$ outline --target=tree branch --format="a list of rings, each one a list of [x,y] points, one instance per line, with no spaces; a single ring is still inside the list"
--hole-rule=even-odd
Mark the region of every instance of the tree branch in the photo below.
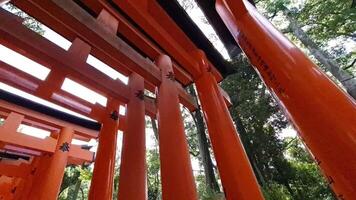
[[[270,16],[268,16],[268,19],[271,20],[277,15],[278,11],[276,10],[274,10],[274,13]]]
[[[354,66],[356,62],[356,59],[354,59],[352,63],[349,65],[343,68],[343,70],[346,70]],[[355,1],[356,1],[356,0],[355,0]]]
[[[289,27],[287,28],[281,30],[281,31],[283,34],[287,34],[292,32],[290,28]]]
[[[351,8],[355,8],[356,6],[356,0],[353,0],[351,6]]]

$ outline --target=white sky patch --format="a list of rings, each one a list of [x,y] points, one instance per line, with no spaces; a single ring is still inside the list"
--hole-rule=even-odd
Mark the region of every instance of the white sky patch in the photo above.
[[[124,134],[120,129],[117,133],[117,141],[116,156],[116,160],[117,158],[115,165],[118,166],[121,164],[121,154],[122,150],[123,138],[123,134]]]
[[[43,37],[44,37],[50,41],[57,45],[65,50],[68,50],[72,43],[57,33],[51,29],[44,25],[42,25],[43,31],[44,29],[44,33]]]
[[[49,136],[50,136],[50,132],[45,130],[34,127],[29,126],[27,125],[21,124],[18,129],[17,131],[24,134],[38,138],[43,139],[44,139]]]
[[[203,21],[208,21],[200,8],[196,3],[194,0],[191,0],[191,3],[194,5],[193,8],[189,8],[189,10],[186,10],[187,13],[194,22],[213,45],[217,50],[223,57],[225,59],[230,61],[230,57],[224,45],[216,33],[213,27],[208,23],[204,23]],[[182,0],[178,0],[179,4],[184,8],[183,6],[183,2]]]
[[[68,78],[65,78],[64,82],[61,88],[62,89],[72,94],[89,102],[93,104],[98,103],[105,107],[107,103],[107,98],[102,95],[99,94],[76,82]]]
[[[55,104],[40,98],[33,95],[25,92],[13,87],[8,85],[1,82],[0,83],[0,89],[22,97],[35,102],[52,108],[66,113],[77,117],[93,121],[96,121],[94,120],[89,118],[85,116],[70,110]]]
[[[92,147],[97,145],[97,141],[94,139],[90,139],[90,141],[84,141],[76,139],[72,139],[72,140],[71,144],[83,146],[81,145],[85,145],[92,146]]]
[[[145,129],[146,137],[146,149],[149,150],[155,149],[157,144],[156,145],[156,141],[153,130],[152,128],[147,128]]]
[[[119,107],[119,114],[124,116],[126,113],[126,107],[121,105]]]
[[[282,132],[278,135],[283,139],[289,137],[296,137],[297,135],[297,131],[291,126],[289,126],[287,127],[281,131]]]
[[[88,64],[105,74],[111,78],[115,80],[118,79],[125,83],[127,86],[128,82],[128,77],[127,77],[123,75],[106,64],[100,60],[95,57],[91,55],[89,55],[87,61]]]
[[[335,38],[337,39],[330,40],[328,43],[327,47],[330,52],[333,48],[337,48],[341,43],[345,49],[347,53],[354,52],[356,52],[356,41],[352,40],[353,39]]]
[[[50,69],[18,53],[0,44],[0,60],[6,63],[11,66],[31,75],[41,80],[45,80],[49,73],[50,73]]]

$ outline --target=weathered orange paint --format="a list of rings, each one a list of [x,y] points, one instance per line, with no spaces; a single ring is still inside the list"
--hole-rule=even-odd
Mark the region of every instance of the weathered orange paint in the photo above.
[[[31,165],[21,162],[21,160],[17,160],[17,161],[9,163],[0,162],[0,174],[6,176],[11,177],[26,178],[30,171]]]
[[[144,29],[144,31],[150,35],[154,40],[158,42],[163,49],[173,56],[174,59],[178,61],[184,69],[190,73],[193,77],[197,74],[199,74],[197,64],[193,58],[189,54],[186,48],[194,46],[186,37],[178,27],[177,25],[166,19],[170,19],[167,15],[158,17],[153,15],[157,15],[165,12],[159,7],[155,1],[149,1],[145,0],[148,6],[146,7],[142,7],[142,3],[136,3],[132,1],[124,0],[115,0],[114,3],[118,5],[121,9],[128,13],[133,20]],[[169,31],[164,28],[161,23],[164,23],[165,25],[169,24],[170,29]],[[152,6],[157,6],[156,8],[152,8]],[[178,41],[182,36],[184,38]]]
[[[27,200],[31,191],[35,178],[37,172],[38,174],[38,168],[40,163],[41,157],[36,157],[32,159],[30,172],[27,176],[26,179],[23,180],[22,189],[21,193],[16,195],[15,199],[18,200]]]
[[[24,189],[25,183],[28,180],[21,178],[17,178],[17,180],[15,179],[17,182],[18,183],[14,186],[17,188],[13,188],[13,200],[19,200],[21,195],[24,193],[25,187]]]
[[[156,59],[156,64],[161,70],[162,83],[159,87],[156,95],[157,97],[158,118],[159,146],[161,166],[162,188],[162,196],[164,200],[196,200],[197,198],[196,188],[192,170],[187,141],[185,137],[183,122],[179,105],[178,92],[175,83],[174,75],[170,58],[165,55],[161,55]]]
[[[144,79],[140,76],[134,73],[129,78],[130,96],[130,100],[126,107],[127,108],[126,113],[126,130],[123,135],[123,139],[120,170],[119,189],[118,199],[123,200],[129,199],[146,200],[147,198],[147,182],[146,161],[145,126],[145,111],[144,94]]]
[[[13,200],[16,194],[17,193],[21,192],[19,188],[18,187],[21,182],[22,179],[17,177],[11,177],[11,181],[9,181],[6,185],[1,187],[0,195],[0,199],[9,200]]]
[[[26,197],[25,195],[21,196],[21,200],[38,200],[40,195],[42,182],[44,181],[43,177],[45,177],[47,173],[48,168],[50,163],[51,158],[49,154],[43,154],[40,158],[37,165],[34,170],[34,176],[32,180],[33,181],[30,185],[31,187],[29,191],[29,193]]]
[[[230,3],[230,0],[218,0],[216,6],[220,15],[240,46],[249,58],[256,70],[260,75],[272,93],[279,101],[282,107],[307,145],[308,146],[327,176],[331,185],[339,198],[350,199],[354,199],[356,192],[356,120],[356,105],[355,101],[330,80],[305,54],[291,43],[285,36],[273,27],[271,23],[260,14],[256,10],[251,4],[246,1],[244,3],[248,12],[241,16],[230,12],[225,3]],[[229,10],[235,10],[233,7]]]
[[[0,177],[0,199],[4,199],[9,197],[9,194],[12,188],[12,179],[11,177],[1,176]]]
[[[109,106],[112,110],[112,112],[107,114],[103,119],[102,126],[99,137],[99,141],[97,151],[91,183],[89,194],[89,200],[105,199],[110,200],[112,199],[113,185],[114,172],[115,162],[116,148],[117,138],[117,134],[119,122],[118,118],[115,118],[115,115],[118,114],[116,110],[118,106]]]
[[[65,168],[66,166],[72,139],[74,133],[72,127],[63,127],[58,137],[57,144],[55,152],[51,157],[48,164],[47,172],[46,175],[42,174],[41,179],[42,179],[39,192],[39,196],[38,200],[56,199],[58,196],[64,173]]]
[[[197,60],[199,60],[202,73],[199,78],[195,81],[199,97],[202,107],[212,145],[222,182],[226,198],[229,200],[233,200],[237,199],[242,200],[262,200],[263,198],[262,194],[256,179],[241,141],[231,118],[223,97],[216,82],[216,79],[210,71],[210,68],[203,53],[201,52],[197,52]]]

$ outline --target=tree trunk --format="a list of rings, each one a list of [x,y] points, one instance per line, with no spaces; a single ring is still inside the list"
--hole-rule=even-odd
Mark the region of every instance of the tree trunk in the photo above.
[[[152,126],[152,127],[156,140],[159,141],[159,138],[157,125],[155,119],[151,118],[150,118]]]
[[[206,136],[204,123],[202,115],[199,109],[194,112],[190,112],[194,120],[197,130],[198,139],[200,155],[203,164],[205,175],[207,185],[211,190],[216,192],[220,192],[220,189],[215,176],[212,160],[210,154],[208,142],[208,140]],[[197,99],[197,96],[195,90],[192,85],[189,88],[189,92],[193,97],[193,98]]]
[[[73,192],[71,200],[76,200],[78,196],[80,189],[81,185],[81,181],[82,182],[79,178],[75,185],[75,188]]]
[[[267,186],[266,182],[262,174],[257,165],[257,164],[254,159],[251,159],[251,164],[254,170],[257,175],[258,176],[256,176],[261,186],[263,187]]]
[[[344,86],[349,94],[356,100],[356,79],[350,74],[342,69],[341,68],[336,61],[332,59],[331,55],[319,48],[318,46],[307,34],[299,25],[297,21],[291,16],[290,12],[287,8],[283,8],[283,13],[290,23],[289,28],[293,35],[299,39],[316,59]]]

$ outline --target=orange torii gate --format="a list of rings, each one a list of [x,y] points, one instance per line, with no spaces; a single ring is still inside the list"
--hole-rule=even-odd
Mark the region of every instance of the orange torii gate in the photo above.
[[[66,165],[79,165],[92,162],[94,157],[94,153],[81,148],[80,146],[71,144],[72,138],[76,139],[87,140],[97,137],[98,133],[96,131],[50,117],[46,115],[0,100],[0,116],[5,118],[4,124],[0,127],[0,146],[4,153],[10,155],[17,157],[19,159],[5,159],[0,162],[0,178],[1,182],[0,187],[0,197],[3,199],[35,199],[46,198],[47,195],[52,196],[57,195]],[[18,132],[19,124],[25,124],[34,126],[51,132],[51,135],[43,139],[35,138]],[[55,182],[51,180],[60,180]],[[46,190],[46,193],[41,192]]]
[[[211,62],[164,11],[155,0],[82,0],[78,1],[64,0],[11,0],[13,4],[72,42],[67,52],[24,26],[19,18],[0,8],[0,44],[5,46],[49,68],[51,72],[43,82],[0,61],[0,81],[84,115],[97,121],[100,126],[100,135],[75,123],[65,122],[53,117],[0,101],[0,107],[6,109],[1,116],[7,119],[0,129],[0,148],[30,156],[30,162],[0,163],[0,173],[7,184],[0,185],[0,194],[6,199],[56,199],[66,164],[78,164],[91,161],[77,148],[70,144],[72,137],[84,140],[98,137],[98,144],[89,196],[91,200],[112,200],[117,130],[124,131],[119,190],[119,199],[147,199],[145,148],[145,114],[158,119],[163,200],[198,199],[179,107],[179,102],[193,112],[199,106],[183,87],[195,82],[225,193],[226,199],[264,199],[243,147],[227,109],[228,97],[216,83],[224,78]],[[254,65],[273,95],[277,98],[328,177],[333,188],[340,199],[351,199],[356,190],[356,123],[356,106],[354,101],[336,86],[304,55],[281,34],[248,3],[240,0],[217,0],[216,9],[239,45]],[[61,89],[63,81],[68,77],[108,98],[108,105],[91,104]],[[108,77],[85,62],[90,53],[119,72],[129,77],[128,85]],[[48,130],[60,130],[59,134],[53,134],[45,140],[36,139],[17,133],[17,126],[22,122]],[[126,116],[118,115],[119,105],[126,105]],[[144,89],[156,93],[156,98],[145,96]],[[39,166],[35,173],[30,170],[35,166]],[[34,175],[39,178],[23,178]],[[11,130],[11,134],[3,134]]]

